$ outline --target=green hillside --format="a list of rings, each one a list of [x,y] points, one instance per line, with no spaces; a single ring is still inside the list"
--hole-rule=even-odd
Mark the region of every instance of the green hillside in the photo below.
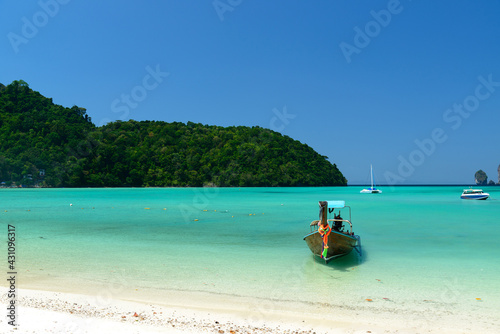
[[[58,187],[65,186],[71,187],[166,186],[323,186],[346,185],[347,181],[337,167],[308,146],[279,133],[259,127],[225,127],[188,123],[148,121],[117,121],[98,128],[92,122],[85,109],[76,107],[68,108],[53,104],[51,100],[32,90],[22,81],[15,81],[7,86],[0,85],[0,181],[7,185],[16,184]]]
[[[46,171],[42,181],[46,186],[62,186],[67,185],[72,173],[71,148],[77,146],[91,131],[95,131],[95,127],[91,122],[84,109],[76,107],[67,108],[54,104],[50,98],[46,98],[37,92],[31,90],[24,81],[15,81],[7,86],[0,85],[0,182],[33,185],[40,179],[40,172]]]

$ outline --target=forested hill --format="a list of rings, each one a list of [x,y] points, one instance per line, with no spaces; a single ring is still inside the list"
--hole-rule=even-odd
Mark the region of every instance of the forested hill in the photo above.
[[[86,113],[85,109],[77,107],[67,108],[53,104],[51,100],[32,90],[22,81],[15,81],[8,86],[0,85],[0,181],[6,185],[47,186],[51,187],[128,186],[313,186],[347,185],[347,181],[337,167],[308,146],[279,133],[259,127],[223,127],[189,123],[148,121],[118,121],[97,128]]]

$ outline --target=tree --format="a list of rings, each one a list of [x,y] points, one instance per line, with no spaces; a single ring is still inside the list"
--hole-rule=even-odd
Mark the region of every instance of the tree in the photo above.
[[[0,176],[4,182],[30,183],[29,175],[34,179],[32,183],[55,187],[126,186],[323,186],[347,185],[347,181],[337,167],[307,145],[274,131],[259,127],[234,126],[228,127],[210,126],[192,122],[187,123],[150,121],[115,121],[98,128],[92,123],[86,109],[75,106],[68,108],[54,104],[52,100],[31,89],[25,81],[15,81],[0,92]],[[38,173],[42,168],[45,172],[43,178],[39,178]]]

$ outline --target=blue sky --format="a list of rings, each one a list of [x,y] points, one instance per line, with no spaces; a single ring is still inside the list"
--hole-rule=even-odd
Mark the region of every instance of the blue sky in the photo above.
[[[192,1],[106,1],[57,0],[23,1],[5,0],[0,3],[0,82],[7,84],[20,78],[28,82],[31,88],[67,107],[75,105],[85,108],[97,125],[119,119],[177,121],[226,126],[240,125],[270,128],[309,145],[336,164],[352,185],[369,182],[369,165],[373,164],[377,182],[393,184],[449,183],[472,183],[474,173],[482,168],[493,181],[498,181],[500,122],[500,2],[397,0],[371,1],[226,0]]]

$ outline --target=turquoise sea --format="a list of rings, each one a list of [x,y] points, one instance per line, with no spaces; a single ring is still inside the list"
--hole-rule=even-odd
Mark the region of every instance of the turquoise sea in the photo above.
[[[460,200],[463,186],[433,186],[381,187],[383,194],[360,194],[361,186],[319,188],[247,188],[47,189],[0,189],[0,217],[5,241],[8,223],[16,228],[16,266],[19,288],[99,294],[106,297],[147,299],[145,291],[161,300],[174,291],[196,299],[196,293],[227,298],[255,297],[261,309],[277,307],[274,302],[288,301],[306,305],[373,307],[416,312],[421,315],[431,312],[499,316],[500,310],[500,187],[482,187],[491,197],[485,201]],[[309,223],[318,217],[318,200],[344,200],[351,207],[354,232],[362,237],[363,258],[354,253],[325,265],[314,259],[302,237],[309,232]],[[7,246],[3,240],[5,255]]]

